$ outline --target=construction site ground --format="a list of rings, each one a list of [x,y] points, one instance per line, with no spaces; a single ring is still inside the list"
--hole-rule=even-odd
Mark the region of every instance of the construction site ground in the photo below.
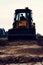
[[[18,40],[19,41],[15,40],[15,41],[9,41],[7,39],[3,39],[4,38],[0,39],[0,64],[3,65],[5,64],[15,63],[15,65],[18,63],[33,63],[33,65],[34,65],[35,62],[42,62],[43,63],[43,46],[39,46],[37,41],[34,41],[34,40],[33,41],[32,40],[30,41],[28,40],[26,41],[26,40]],[[32,65],[32,64],[30,64],[30,65]],[[3,63],[3,64],[2,64]],[[12,64],[13,65],[13,64]],[[22,64],[23,65],[23,64]],[[25,65],[25,64],[24,64]],[[28,64],[29,65],[29,64]]]

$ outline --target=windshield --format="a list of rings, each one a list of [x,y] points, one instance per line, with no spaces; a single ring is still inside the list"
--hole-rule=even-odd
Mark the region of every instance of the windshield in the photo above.
[[[24,16],[22,17],[26,18],[26,13],[18,13],[16,16],[16,20],[19,21],[20,21],[20,17]]]

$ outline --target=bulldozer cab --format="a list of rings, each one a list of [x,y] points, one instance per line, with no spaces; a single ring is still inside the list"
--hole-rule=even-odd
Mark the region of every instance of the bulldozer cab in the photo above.
[[[32,21],[32,10],[31,10],[27,8],[23,9],[19,9],[15,10],[15,16],[13,26],[13,28],[18,28],[23,27],[27,28],[31,27]]]
[[[31,12],[31,10],[27,8],[25,9],[19,9],[15,10],[15,19],[14,17],[15,21],[19,21],[23,19],[26,20],[24,19],[29,20],[29,19],[32,20],[32,19],[31,15],[32,17]]]

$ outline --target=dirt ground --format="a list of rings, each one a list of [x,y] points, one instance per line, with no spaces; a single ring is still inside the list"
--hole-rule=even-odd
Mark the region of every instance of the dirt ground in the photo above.
[[[26,40],[12,41],[12,42],[9,42],[7,39],[4,39],[4,40],[3,39],[0,39],[0,60],[2,59],[5,59],[11,57],[12,58],[12,57],[14,58],[14,57],[26,57],[27,58],[28,57],[28,58],[36,58],[36,57],[41,57],[42,58],[43,57],[43,47],[38,45],[38,42],[37,41],[26,41]],[[28,63],[28,65],[35,65],[34,61],[33,63],[30,63],[30,64]],[[20,64],[20,65],[27,65],[27,64]],[[17,64],[12,64],[12,65],[17,65]],[[37,65],[37,62],[36,62],[36,65]],[[39,63],[41,63],[39,62]],[[0,61],[1,62],[1,61]],[[42,62],[43,63],[43,62]],[[2,65],[2,64],[1,64]],[[4,65],[4,64],[3,64]],[[8,65],[8,64],[7,65]],[[10,65],[10,64],[9,64]],[[19,64],[18,64],[19,65]],[[39,65],[39,64],[38,64]],[[41,65],[41,64],[40,65]]]

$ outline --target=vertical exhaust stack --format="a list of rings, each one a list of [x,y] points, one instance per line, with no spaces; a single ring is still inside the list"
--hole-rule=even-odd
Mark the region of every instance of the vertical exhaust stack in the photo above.
[[[28,7],[24,8],[26,9],[16,9],[15,12],[15,16],[13,26],[13,28],[8,30],[8,40],[35,40],[36,38],[36,34],[35,23],[33,23],[32,16],[32,10],[28,9]]]

